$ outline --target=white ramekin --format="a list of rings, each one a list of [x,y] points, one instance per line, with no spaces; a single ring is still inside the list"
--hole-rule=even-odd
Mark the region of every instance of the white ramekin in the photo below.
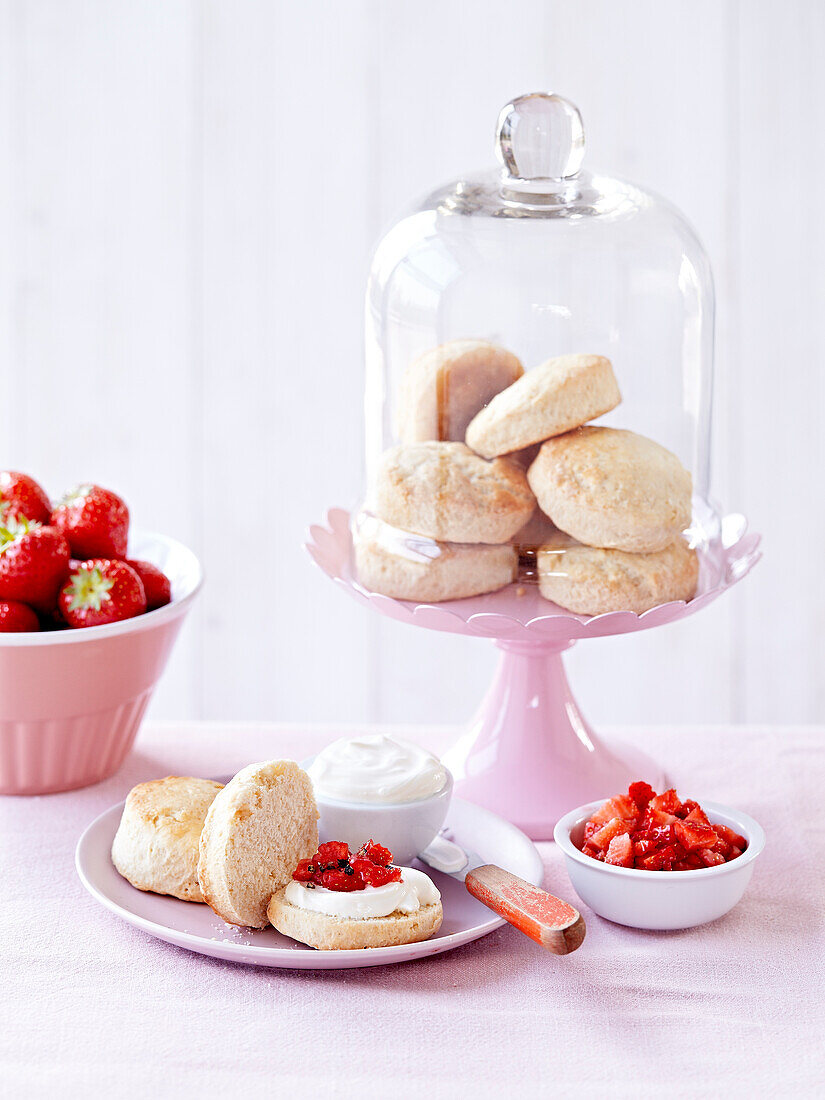
[[[765,846],[765,832],[750,816],[722,805],[703,801],[702,806],[711,822],[723,824],[745,837],[748,846],[741,856],[725,864],[688,871],[651,871],[611,866],[583,854],[578,846],[582,843],[585,823],[606,799],[601,799],[574,809],[559,820],[554,829],[554,839],[563,853],[570,881],[581,900],[600,916],[616,923],[641,929],[666,930],[689,928],[715,920],[730,911],[740,900],[751,878],[755,861]]]
[[[319,835],[321,841],[338,840],[345,841],[354,852],[370,838],[391,850],[395,864],[407,865],[435,839],[444,823],[452,794],[453,782],[451,774],[447,770],[447,781],[440,791],[426,798],[404,803],[378,803],[344,802],[315,795],[319,813]],[[302,767],[307,770],[313,762],[314,757],[302,762]]]

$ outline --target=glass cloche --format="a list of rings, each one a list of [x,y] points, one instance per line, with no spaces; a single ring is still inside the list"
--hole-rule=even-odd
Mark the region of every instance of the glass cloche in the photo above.
[[[366,300],[366,490],[353,524],[356,572],[364,588],[398,599],[432,603],[494,592],[514,584],[574,614],[593,615],[619,610],[642,612],[665,602],[690,599],[696,591],[700,553],[719,541],[719,518],[709,494],[714,297],[709,261],[691,226],[673,206],[633,184],[584,169],[584,131],[578,109],[560,96],[536,92],[507,103],[499,117],[495,149],[501,167],[466,177],[437,189],[391,228],[375,250]]]

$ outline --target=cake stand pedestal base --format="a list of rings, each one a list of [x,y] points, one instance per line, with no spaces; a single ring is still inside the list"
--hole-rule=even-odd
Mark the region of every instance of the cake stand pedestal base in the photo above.
[[[571,807],[623,792],[631,781],[643,779],[659,790],[664,784],[664,771],[640,750],[614,742],[606,745],[587,723],[573,696],[565,672],[562,655],[573,641],[535,642],[499,640],[495,644],[503,651],[495,679],[474,721],[443,758],[454,777],[456,794],[490,809],[517,825],[534,840],[552,840],[554,824]]]

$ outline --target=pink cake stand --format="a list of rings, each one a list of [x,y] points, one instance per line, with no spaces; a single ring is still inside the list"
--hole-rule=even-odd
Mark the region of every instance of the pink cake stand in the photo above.
[[[431,629],[493,640],[502,653],[496,676],[474,720],[443,759],[454,775],[456,793],[495,812],[519,826],[534,840],[551,839],[556,820],[572,808],[619,791],[639,777],[660,786],[664,778],[662,768],[634,747],[613,742],[606,744],[591,728],[577,706],[565,674],[561,653],[580,639],[630,633],[678,621],[702,609],[745,576],[759,559],[759,535],[747,534],[745,517],[733,515],[724,518],[721,538],[701,553],[698,593],[690,602],[678,601],[660,605],[644,613],[617,612],[591,617],[572,614],[540,597],[536,586],[514,584],[488,595],[427,605],[389,598],[366,589],[354,574],[350,514],[341,508],[329,511],[326,526],[312,525],[307,550],[317,565],[355,600],[391,618]]]

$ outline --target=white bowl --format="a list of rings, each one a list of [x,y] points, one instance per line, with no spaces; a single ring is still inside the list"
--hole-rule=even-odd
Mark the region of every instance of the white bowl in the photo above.
[[[332,840],[345,841],[353,852],[370,839],[388,848],[393,854],[394,864],[407,865],[436,838],[445,821],[453,789],[452,775],[447,770],[447,781],[441,790],[426,798],[404,803],[378,803],[344,802],[315,795],[319,813],[319,833],[321,842]],[[313,757],[301,764],[306,771],[312,763]]]
[[[710,802],[701,802],[710,821],[725,825],[745,837],[748,845],[743,854],[726,864],[687,871],[651,871],[612,866],[583,854],[577,846],[583,842],[584,827],[588,819],[606,800],[602,799],[574,809],[559,820],[555,827],[554,839],[563,853],[570,881],[581,900],[600,916],[616,923],[641,929],[670,930],[694,927],[717,919],[731,910],[740,900],[751,878],[755,860],[765,847],[764,830],[749,816],[725,806]]]

